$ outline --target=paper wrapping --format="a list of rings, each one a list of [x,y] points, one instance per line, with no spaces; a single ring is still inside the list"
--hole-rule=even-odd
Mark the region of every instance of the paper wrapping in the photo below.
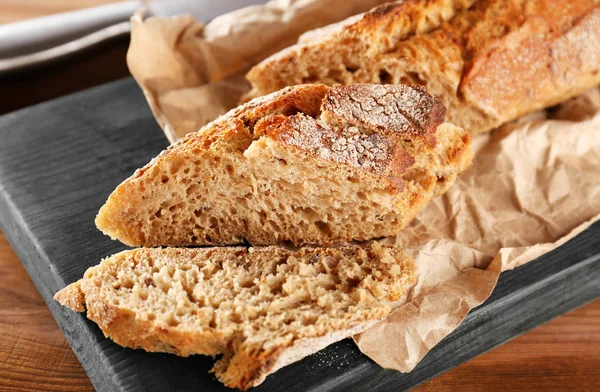
[[[309,30],[325,26],[370,9],[379,4],[384,4],[386,0],[275,0],[263,5],[247,7],[218,17],[206,25],[187,15],[165,18],[153,18],[143,19],[143,11],[132,17],[131,43],[127,56],[127,62],[131,72],[141,87],[157,120],[171,143],[187,133],[196,131],[203,125],[236,106],[242,94],[248,91],[249,85],[245,82],[244,75],[249,68],[272,54],[296,42],[300,35]]]
[[[388,318],[355,338],[360,350],[382,366],[405,372],[412,370],[431,348],[456,328],[471,309],[483,303],[493,291],[500,273],[531,261],[568,241],[600,218],[600,90],[594,89],[548,112],[535,113],[473,140],[475,157],[472,165],[443,196],[432,201],[407,228],[397,235],[382,241],[400,246],[414,256],[418,266],[417,280],[402,304],[397,305]],[[140,13],[132,18],[131,46],[127,58],[130,70],[142,89],[157,120],[171,142],[199,128],[235,106],[249,87],[243,76],[249,67],[284,47],[294,43],[303,32],[326,25],[367,10],[385,1],[337,0],[275,0],[263,6],[254,6],[219,17],[205,26],[189,16],[144,19]]]

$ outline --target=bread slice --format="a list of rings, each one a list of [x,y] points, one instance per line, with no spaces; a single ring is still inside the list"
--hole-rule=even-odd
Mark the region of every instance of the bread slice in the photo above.
[[[559,103],[600,83],[600,0],[407,0],[382,5],[363,15],[330,27],[306,33],[297,44],[274,55],[254,67],[246,76],[254,88],[247,97],[261,96],[288,86],[306,83],[344,84],[363,83],[400,83],[424,85],[429,93],[441,100],[448,109],[447,121],[470,131],[474,134],[488,130],[530,112]]]
[[[413,260],[396,247],[373,243],[370,247],[306,248],[294,252],[276,247],[254,248],[144,248],[121,252],[104,260],[98,265],[87,270],[83,278],[58,292],[54,297],[58,302],[76,311],[87,309],[87,317],[97,323],[106,336],[123,346],[154,352],[166,352],[184,356],[195,354],[213,355],[224,354],[213,369],[219,380],[229,387],[244,389],[260,384],[268,374],[321,349],[334,342],[362,331],[385,317],[390,311],[388,302],[398,300],[413,281],[415,266]]]
[[[227,113],[196,133],[186,136],[119,185],[99,212],[95,223],[102,232],[131,246],[169,246],[238,244],[247,241],[253,244],[271,245],[281,241],[290,241],[295,244],[330,244],[338,241],[365,240],[396,234],[433,197],[446,189],[471,161],[470,133],[444,122],[444,107],[421,88],[398,85],[362,85],[329,87],[315,84],[292,87],[252,101]]]

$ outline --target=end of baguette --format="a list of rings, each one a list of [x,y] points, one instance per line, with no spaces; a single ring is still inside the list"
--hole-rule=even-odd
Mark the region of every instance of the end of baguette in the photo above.
[[[80,287],[80,280],[67,286],[58,292],[54,295],[54,299],[62,305],[67,307],[77,312],[85,312],[85,296],[83,292]]]

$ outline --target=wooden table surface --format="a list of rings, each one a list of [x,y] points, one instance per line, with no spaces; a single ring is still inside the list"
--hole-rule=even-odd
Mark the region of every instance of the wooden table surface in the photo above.
[[[555,391],[575,390],[580,391],[600,391],[600,301],[596,301],[562,316],[456,368],[420,386],[418,391],[447,391],[458,390],[481,391],[527,391],[532,390]],[[92,391],[93,387],[62,334],[52,316],[4,235],[0,234],[0,391]],[[124,59],[127,42],[120,40],[71,60],[38,70],[0,80],[0,114],[48,99],[126,76],[127,70]],[[42,15],[110,2],[110,0],[0,0],[0,24]]]

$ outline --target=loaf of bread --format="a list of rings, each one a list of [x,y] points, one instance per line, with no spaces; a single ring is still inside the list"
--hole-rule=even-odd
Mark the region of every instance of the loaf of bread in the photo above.
[[[261,96],[291,85],[306,83],[344,84],[361,83],[399,83],[425,85],[429,93],[441,100],[448,109],[446,120],[475,134],[489,130],[525,114],[556,104],[600,83],[600,0],[404,0],[380,6],[367,13],[336,25],[306,33],[297,44],[272,56],[253,68],[246,76],[254,87],[247,97]]]
[[[110,196],[96,218],[98,228],[112,237],[133,246],[229,245],[243,243],[272,245],[280,241],[290,241],[295,244],[331,244],[339,241],[366,240],[395,234],[412,219],[431,198],[443,192],[471,161],[470,133],[444,122],[444,106],[420,88],[400,85],[361,85],[329,87],[317,84],[290,87],[254,100],[231,111],[200,130],[178,141],[120,185]]]
[[[66,287],[55,295],[56,301],[80,313],[87,309],[87,317],[97,323],[106,336],[123,346],[186,356],[194,354],[223,355],[212,370],[226,386],[245,390],[262,382],[267,375],[332,343],[362,331],[386,317],[390,310],[388,302],[398,300],[413,281],[415,265],[412,259],[396,247],[373,243],[370,247],[306,248],[292,252],[276,247],[254,248],[144,248],[121,252],[88,269],[82,279]]]

